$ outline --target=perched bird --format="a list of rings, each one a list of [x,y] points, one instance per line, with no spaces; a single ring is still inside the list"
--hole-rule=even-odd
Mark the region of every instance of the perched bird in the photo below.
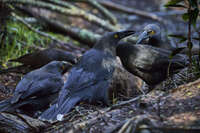
[[[178,72],[178,71],[186,66],[187,62],[187,57],[181,54],[179,54],[175,55],[171,60],[169,57],[171,53],[171,52],[167,50],[146,45],[134,45],[129,43],[123,42],[118,45],[117,50],[117,56],[119,56],[121,60],[123,65],[128,71],[144,80],[150,87],[151,88],[155,87],[156,85],[160,83],[164,80],[169,76],[173,74]]]
[[[21,81],[17,84],[16,88],[12,97],[0,102],[0,111],[8,111],[12,112],[19,108],[26,108],[29,106],[35,107],[33,108],[29,108],[30,111],[37,109],[36,108],[40,109],[45,107],[47,108],[50,103],[55,99],[58,93],[64,84],[64,82],[62,79],[62,73],[69,69],[72,65],[63,61],[53,61],[39,69],[30,72],[23,77]]]
[[[52,106],[44,112],[42,114],[39,118],[43,120],[47,120],[51,122],[56,120],[61,120],[63,116],[69,112],[78,102],[82,101],[86,101],[90,103],[93,102],[102,101],[104,104],[109,105],[108,90],[115,68],[116,64],[116,48],[119,40],[134,33],[134,31],[122,31],[120,32],[113,32],[105,34],[94,46],[93,48],[88,51],[83,55],[78,63],[70,70],[69,75],[67,81],[59,93],[58,102]]]
[[[9,61],[14,62],[18,62],[24,64],[16,67],[13,67],[3,70],[0,71],[0,75],[2,73],[13,72],[18,73],[16,72],[22,73],[20,72],[25,73],[32,70],[39,68],[47,64],[52,61],[66,61],[71,63],[74,64],[77,62],[77,57],[71,53],[66,51],[54,48],[50,48],[32,53],[27,54],[20,57],[16,59],[9,60]]]

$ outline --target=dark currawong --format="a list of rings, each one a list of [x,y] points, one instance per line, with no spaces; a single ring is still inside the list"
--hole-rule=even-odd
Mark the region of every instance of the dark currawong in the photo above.
[[[116,48],[119,40],[134,33],[134,31],[122,31],[120,32],[113,32],[105,34],[95,45],[95,46],[84,54],[80,60],[71,70],[69,74],[68,79],[64,86],[59,93],[58,102],[52,106],[44,112],[42,114],[39,118],[43,120],[47,120],[51,122],[57,120],[58,120],[59,116],[62,116],[68,113],[78,102],[82,101],[86,101],[90,103],[93,102],[101,101],[107,105],[110,103],[108,98],[109,94],[108,89],[112,79],[112,77],[116,67]]]
[[[15,109],[20,109],[26,112],[35,112],[41,109],[45,109],[48,108],[49,104],[54,101],[57,97],[58,93],[64,84],[64,82],[62,79],[62,73],[66,71],[71,65],[63,61],[53,61],[39,69],[30,72],[23,77],[16,87],[16,88],[12,97],[7,99],[0,102],[0,112],[5,111],[10,112],[14,112],[17,110]]]
[[[34,52],[32,53],[26,54],[20,57],[15,59],[9,60],[11,62],[18,62],[23,64],[15,67],[7,68],[9,69],[0,70],[0,74],[9,73],[9,72],[18,73],[26,73],[31,71],[32,70],[37,69],[47,64],[52,61],[66,61],[72,64],[73,64],[77,63],[77,59],[78,57],[69,52],[60,49],[54,48],[50,48],[43,50]]]
[[[131,73],[139,77],[145,81],[151,88],[155,87],[156,85],[160,83],[168,77],[176,73],[181,69],[187,66],[188,62],[188,58],[184,55],[180,54],[175,55],[171,60],[169,57],[171,53],[172,52],[165,49],[157,48],[151,46],[145,45],[135,45],[125,42],[123,42],[118,45],[117,50],[117,56],[119,56],[122,63],[126,70],[127,70]],[[169,69],[169,74],[168,72]]]

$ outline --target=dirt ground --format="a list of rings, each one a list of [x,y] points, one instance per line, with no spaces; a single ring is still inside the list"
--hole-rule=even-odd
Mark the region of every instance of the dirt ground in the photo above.
[[[82,104],[78,106],[70,113],[66,116],[64,121],[60,122],[53,123],[52,127],[45,130],[45,132],[61,132],[65,131],[88,132],[93,132],[98,133],[105,132],[110,133],[114,132],[119,131],[121,127],[127,123],[131,119],[135,121],[146,118],[150,119],[155,127],[173,128],[196,129],[200,129],[200,102],[199,104],[200,96],[200,79],[197,80],[170,90],[169,92],[157,90],[154,90],[148,94],[139,98],[133,102],[130,102],[127,104],[117,106],[114,108],[94,106],[92,105]],[[149,124],[148,124],[148,126],[153,126]]]
[[[153,120],[154,120],[157,126],[164,127],[196,128],[200,128],[200,78],[195,81],[174,88],[169,91],[154,90],[141,98],[135,101],[128,104],[122,106],[118,106],[110,110],[109,107],[105,107],[85,104],[81,104],[65,117],[65,121],[54,123],[53,127],[43,130],[46,132],[57,132],[68,131],[73,128],[77,131],[101,132],[115,132],[119,130],[127,121],[133,117],[140,116],[147,116]],[[22,75],[16,74],[8,74],[4,75],[0,75],[0,101],[12,95],[16,85],[21,78]],[[131,7],[136,7],[139,9],[143,9],[147,11],[156,12],[163,10],[161,5],[165,2],[156,0],[144,0],[140,2],[133,0],[116,1],[116,2]],[[145,25],[149,23],[154,23],[154,21],[146,19],[140,18],[134,15],[127,16],[118,16],[119,19],[122,23],[126,22],[127,27],[131,27],[137,29],[141,29]],[[178,33],[185,30],[185,22],[180,21],[180,16],[172,16],[164,18],[166,19],[174,18],[173,21],[169,21],[167,28],[167,32],[163,27],[163,37],[166,38],[166,33]],[[114,0],[111,1],[115,2]]]

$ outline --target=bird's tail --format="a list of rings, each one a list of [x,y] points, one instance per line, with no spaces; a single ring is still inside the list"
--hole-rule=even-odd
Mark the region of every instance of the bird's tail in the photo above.
[[[0,70],[0,74],[11,73],[23,73],[24,74],[28,72],[29,71],[31,70],[27,67],[23,65],[19,65],[21,66],[11,67],[7,69],[4,69]]]
[[[9,98],[7,99],[6,99],[2,101],[0,101],[0,112],[6,111],[10,111],[15,109],[13,108],[12,107],[12,106],[10,102],[11,99]]]
[[[69,97],[64,101],[63,102],[63,103],[59,105],[57,104],[52,105],[50,108],[43,112],[41,116],[40,115],[39,119],[47,121],[52,122],[59,120],[62,120],[63,116],[69,112],[77,103],[81,101],[81,97],[77,97],[79,96],[75,97]]]

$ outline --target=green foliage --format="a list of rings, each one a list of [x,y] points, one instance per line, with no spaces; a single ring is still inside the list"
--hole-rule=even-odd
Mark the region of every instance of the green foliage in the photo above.
[[[187,41],[187,48],[189,49],[188,56],[190,60],[190,65],[194,73],[199,73],[196,76],[200,77],[199,72],[200,74],[200,65],[199,60],[194,63],[194,61],[192,61],[192,55],[191,50],[193,46],[193,42],[192,44],[193,39],[196,40],[200,41],[200,38],[192,38],[191,35],[192,30],[190,33],[191,27],[192,24],[195,30],[196,28],[196,24],[199,14],[199,8],[198,4],[200,1],[200,0],[171,0],[164,6],[167,7],[181,7],[187,9],[187,13],[186,11],[182,16],[182,19],[187,22],[188,22],[188,33],[187,37],[180,35],[169,35],[169,37],[174,37],[179,39],[180,40],[179,43],[181,43]],[[179,49],[174,51],[173,51],[170,56],[170,58],[173,58],[173,56],[183,50]],[[200,53],[199,56],[200,58]],[[197,29],[196,31],[198,31]],[[200,45],[200,42],[199,43]]]
[[[182,43],[186,41],[187,39],[185,36],[181,35],[170,34],[167,36],[180,39],[179,42],[180,43]]]
[[[168,7],[186,7],[182,4],[179,4],[185,0],[172,0],[170,1],[166,4],[163,6]]]
[[[176,49],[172,51],[169,57],[171,59],[176,55],[180,53],[180,52],[186,48],[187,47],[179,47],[181,48],[176,48]]]
[[[0,51],[0,65],[4,67],[7,67],[8,65],[8,60],[11,59],[16,58],[27,53],[32,51],[34,49],[30,46],[37,45],[44,46],[50,42],[50,40],[42,37],[36,33],[31,31],[26,27],[22,24],[13,20],[9,20],[7,23],[7,29],[5,38],[3,47],[2,45]],[[0,36],[0,41],[2,38],[2,36]],[[16,65],[15,63],[14,65]]]
[[[189,16],[191,16],[191,23],[192,23],[194,27],[196,27],[197,17],[198,19],[199,9],[197,8],[193,9],[192,9],[190,13],[189,11]]]
[[[199,63],[200,58],[198,56],[198,59],[194,58],[192,64],[193,64],[192,71],[196,77],[200,77],[200,61]]]

